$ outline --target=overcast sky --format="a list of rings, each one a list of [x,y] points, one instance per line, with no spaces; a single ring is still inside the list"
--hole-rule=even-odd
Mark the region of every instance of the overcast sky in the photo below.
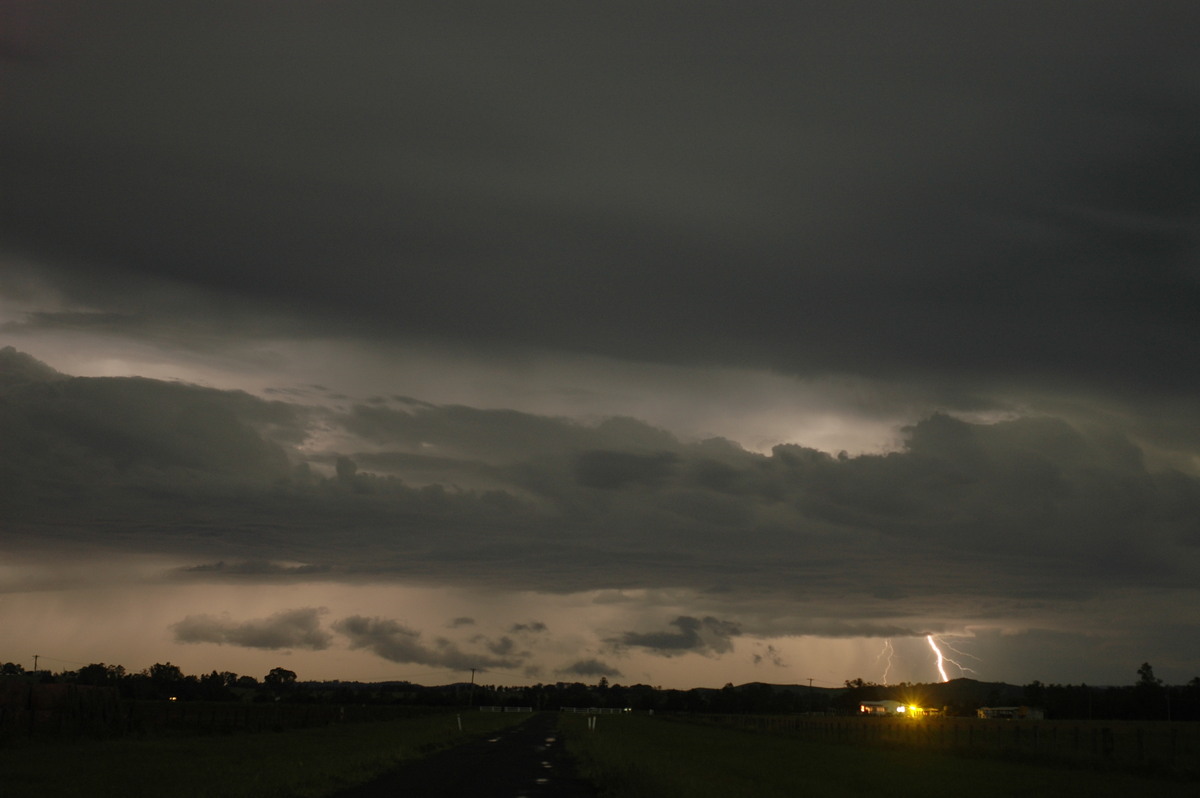
[[[1130,684],[1143,661],[1171,683],[1200,676],[1200,12],[1192,2],[458,3],[0,1],[0,660],[63,669],[100,661],[137,670],[168,659],[188,672],[294,670],[303,678],[465,680],[475,667],[489,684],[582,679],[687,687],[749,682],[933,681],[939,677],[926,634],[956,649],[957,674],[995,681]]]

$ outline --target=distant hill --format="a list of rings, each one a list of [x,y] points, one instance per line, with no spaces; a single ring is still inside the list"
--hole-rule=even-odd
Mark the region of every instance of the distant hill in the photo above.
[[[923,686],[930,697],[929,703],[936,706],[956,703],[984,705],[1012,705],[1022,703],[1025,692],[1023,687],[1000,682],[983,682],[967,678],[959,678],[943,683],[937,683]]]
[[[817,694],[832,695],[843,693],[849,688],[843,687],[823,687],[814,685],[810,688],[807,684],[802,685],[792,684],[774,684],[758,682],[751,682],[736,687],[737,690],[758,689],[765,687],[770,688],[775,691],[790,692],[802,695],[806,695],[812,692]]]
[[[1023,702],[1024,687],[998,682],[984,682],[968,678],[959,678],[942,683],[928,683],[897,685],[870,685],[857,689],[870,690],[884,697],[915,701],[924,705],[938,707],[955,704],[980,706],[995,705],[1016,705]],[[792,684],[769,684],[753,682],[738,686],[738,690],[769,688],[778,691],[807,695],[812,694],[829,696],[841,694],[853,688],[843,686],[835,688]]]

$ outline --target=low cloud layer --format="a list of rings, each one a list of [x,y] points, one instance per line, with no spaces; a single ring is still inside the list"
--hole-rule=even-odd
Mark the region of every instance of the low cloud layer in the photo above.
[[[266,618],[237,622],[226,616],[199,615],[188,616],[173,626],[174,637],[180,643],[212,643],[263,649],[298,649],[323,650],[330,646],[332,635],[320,627],[320,617],[327,611],[315,608],[302,608],[277,613]]]
[[[336,622],[333,626],[334,630],[348,639],[352,649],[366,649],[385,659],[399,663],[435,666],[461,671],[483,668],[511,669],[521,665],[521,660],[468,652],[446,639],[437,639],[428,645],[421,641],[422,636],[420,632],[410,629],[391,619],[369,618],[362,616],[352,616]]]
[[[562,675],[589,679],[608,678],[618,678],[622,676],[620,671],[595,658],[589,658],[572,663],[560,671]]]
[[[686,653],[698,653],[716,655],[732,651],[732,638],[741,632],[738,624],[708,616],[701,619],[688,616],[680,616],[669,623],[679,631],[664,631],[643,633],[627,632],[610,642],[622,647],[635,647],[649,650],[653,653],[668,657]]]
[[[244,394],[151,380],[68,378],[9,349],[2,357],[15,375],[3,389],[0,497],[12,545],[79,544],[103,548],[112,540],[141,549],[202,558],[179,576],[216,579],[340,580],[446,578],[512,589],[566,590],[664,585],[734,595],[752,591],[814,597],[852,596],[854,606],[919,606],[929,597],[952,598],[972,606],[1128,589],[1186,587],[1196,582],[1200,539],[1200,479],[1148,462],[1144,449],[1112,426],[1043,415],[982,424],[935,413],[905,430],[901,450],[879,455],[836,456],[798,445],[781,445],[762,455],[721,439],[687,442],[630,418],[585,423],[518,413],[421,405],[375,409],[376,424],[361,428],[356,409],[340,416],[311,406],[258,399]],[[797,620],[795,632],[843,636],[922,632],[900,623],[835,615]],[[697,620],[660,635],[640,631],[628,644],[688,650],[716,628]],[[436,459],[443,478],[429,483],[424,459]],[[380,430],[401,422],[412,430],[401,439]],[[332,432],[341,452],[314,445]],[[369,450],[381,471],[358,467]],[[53,521],[54,538],[36,537]],[[513,631],[540,631],[533,621]]]

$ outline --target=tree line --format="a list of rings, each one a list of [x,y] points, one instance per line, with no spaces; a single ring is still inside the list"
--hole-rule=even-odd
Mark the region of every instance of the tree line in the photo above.
[[[169,662],[155,664],[141,672],[128,672],[123,666],[100,663],[89,664],[76,670],[28,672],[18,664],[7,662],[0,665],[0,678],[22,677],[44,684],[67,684],[115,689],[122,698],[197,701],[280,700],[294,691],[297,677],[294,671],[275,667],[261,679],[226,671],[197,675],[184,674],[181,668]]]
[[[514,687],[466,683],[426,686],[405,681],[367,683],[338,681],[300,681],[295,672],[281,667],[273,668],[261,678],[224,671],[190,676],[168,661],[131,674],[123,666],[94,663],[75,670],[28,672],[12,662],[0,665],[0,678],[24,678],[41,682],[113,688],[121,698],[136,700],[239,701],[369,705],[529,707],[538,710],[597,707],[646,711],[728,714],[792,714],[853,715],[862,701],[892,699],[942,709],[947,716],[973,717],[980,706],[1024,705],[1043,709],[1048,719],[1200,720],[1200,676],[1182,685],[1165,685],[1146,662],[1137,671],[1137,680],[1128,686],[1105,686],[1046,684],[1037,681],[1021,686],[961,679],[939,684],[878,684],[858,679],[846,681],[841,688],[753,683],[737,687],[729,683],[721,688],[666,689],[644,684],[612,684],[603,676],[597,683],[559,682]]]

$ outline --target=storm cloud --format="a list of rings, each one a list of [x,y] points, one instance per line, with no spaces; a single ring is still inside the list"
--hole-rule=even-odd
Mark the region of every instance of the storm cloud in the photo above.
[[[1200,551],[1200,147],[1200,14],[1192,2],[1059,4],[708,4],[228,4],[59,0],[21,4],[0,36],[0,543],[0,588],[48,614],[69,614],[28,591],[84,583],[68,561],[105,560],[86,580],[177,592],[172,642],[207,642],[240,650],[277,638],[315,658],[330,633],[364,669],[386,662],[607,675],[599,651],[639,679],[658,666],[757,660],[759,671],[817,662],[797,647],[969,633],[1006,669],[1028,661],[1117,670],[1123,657],[1186,680],[1195,674]],[[249,620],[235,620],[197,592],[207,586],[231,596],[261,588]],[[14,644],[48,652],[59,615],[31,625]],[[425,638],[449,619],[476,642]],[[294,607],[328,606],[337,623],[323,627]],[[419,588],[433,604],[386,603]]]
[[[966,587],[954,572],[972,563],[1006,575],[998,594],[1190,583],[1195,578],[1200,530],[1200,480],[1181,471],[1150,467],[1141,448],[1117,430],[1042,415],[980,424],[936,413],[902,430],[902,448],[884,454],[841,456],[790,443],[760,455],[723,440],[688,442],[628,418],[589,423],[509,413],[479,412],[468,429],[444,426],[436,405],[403,413],[420,432],[418,443],[360,438],[353,424],[306,406],[151,380],[103,380],[65,377],[8,351],[41,379],[5,388],[0,424],[12,432],[0,457],[12,535],[41,528],[32,512],[70,491],[71,503],[54,510],[59,523],[89,545],[104,545],[105,535],[88,529],[88,517],[128,518],[120,538],[157,550],[219,555],[230,561],[193,565],[179,573],[198,578],[348,579],[410,575],[466,576],[509,587],[607,587],[615,578],[646,587],[667,572],[679,586],[751,585],[785,592],[798,573],[812,591],[988,593],[987,586]],[[333,430],[343,442],[373,447],[381,463],[388,452],[419,458],[390,460],[387,474],[361,470],[344,454],[336,470],[307,437]],[[512,438],[501,448],[489,430],[505,428],[515,418],[560,434]],[[703,622],[663,636],[661,648],[694,648]],[[871,624],[810,621],[826,635],[871,634]],[[443,452],[441,481],[431,482],[418,454],[421,450]],[[486,484],[469,442],[491,440]],[[163,537],[151,523],[170,507],[175,534]],[[951,572],[938,575],[924,565],[932,556]],[[844,567],[820,574],[822,564],[835,559]],[[879,624],[880,637],[901,632],[901,628]],[[633,636],[629,644],[650,646],[653,639]],[[267,548],[274,561],[257,559]]]
[[[873,6],[869,12],[763,5],[741,12],[615,4],[587,11],[548,5],[528,14],[464,13],[436,6],[387,10],[311,5],[286,11],[247,4],[220,25],[197,4],[162,8],[132,0],[97,9],[66,1],[72,23],[55,59],[7,71],[3,229],[10,250],[53,255],[55,289],[119,316],[168,318],[184,308],[190,285],[234,315],[257,304],[330,330],[563,348],[660,361],[718,360],[791,370],[1061,378],[1116,390],[1130,382],[1178,392],[1196,386],[1185,348],[1168,344],[1196,337],[1195,211],[1197,88],[1187,77],[1197,58],[1188,4],[1158,4],[1153,12],[1108,2],[1089,15],[1088,36],[1050,35],[1074,27],[1079,10],[1057,4],[1015,13],[995,2],[957,8]],[[73,262],[121,263],[122,289]]]

